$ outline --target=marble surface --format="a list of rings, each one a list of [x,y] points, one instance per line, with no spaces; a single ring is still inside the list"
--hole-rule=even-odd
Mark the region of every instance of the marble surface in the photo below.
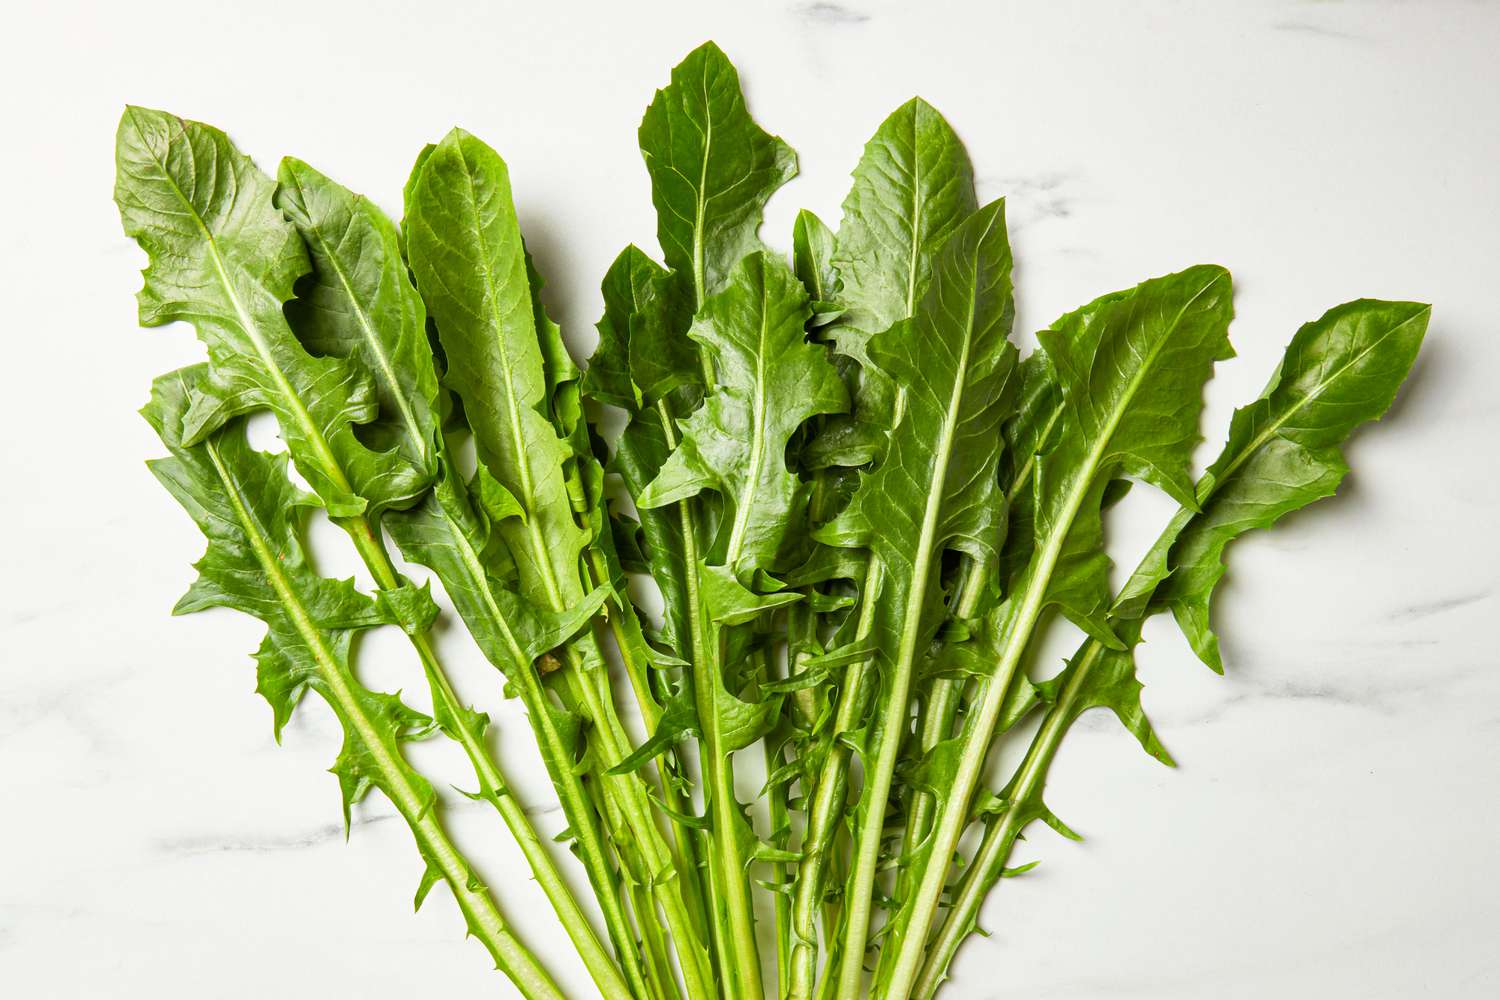
[[[7,109],[0,261],[7,296],[0,445],[5,537],[0,629],[0,992],[18,998],[510,995],[439,890],[417,918],[408,912],[419,869],[406,832],[378,802],[361,811],[347,846],[337,820],[332,719],[311,703],[276,748],[248,660],[261,628],[231,613],[168,618],[202,543],[141,465],[159,446],[135,414],[153,374],[199,356],[187,330],[137,331],[132,298],[141,257],[123,238],[110,201],[113,124],[126,100],[220,123],[265,167],[293,152],[393,208],[414,152],[459,122],[509,158],[525,228],[549,281],[548,302],[582,353],[592,345],[600,274],[626,241],[654,245],[647,180],[633,142],[639,115],[673,62],[702,39],[716,38],[743,70],[756,116],[800,151],[803,174],[771,203],[765,237],[784,248],[798,206],[834,219],[860,145],[887,111],[917,92],[946,112],[971,147],[982,197],[1009,195],[1022,332],[1105,290],[1202,260],[1226,263],[1238,277],[1235,359],[1212,385],[1204,432],[1216,444],[1233,405],[1256,394],[1295,325],[1360,294],[1432,301],[1435,315],[1420,367],[1389,420],[1357,438],[1345,495],[1237,548],[1219,619],[1230,675],[1211,676],[1163,621],[1142,653],[1147,705],[1181,769],[1155,766],[1111,720],[1087,718],[1062,751],[1049,795],[1054,809],[1089,838],[1077,846],[1039,829],[1019,853],[1043,867],[1001,887],[983,917],[993,936],[964,950],[951,998],[1485,998],[1499,995],[1500,664],[1495,653],[1500,337],[1494,293],[1500,257],[1500,5],[1489,3],[795,3],[743,4],[72,2],[12,9],[0,81]],[[517,921],[581,998],[592,992],[491,816],[451,794],[447,813]],[[464,693],[497,715],[502,756],[545,829],[558,828],[523,723],[458,630],[441,636]],[[1109,526],[1127,563],[1165,516],[1165,503],[1139,489]],[[363,657],[372,685],[421,687],[399,640],[377,635]],[[421,746],[418,762],[461,783],[457,752]]]

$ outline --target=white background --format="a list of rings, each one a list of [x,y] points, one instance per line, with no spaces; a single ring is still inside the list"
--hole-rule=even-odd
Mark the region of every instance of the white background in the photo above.
[[[420,869],[407,833],[378,802],[363,810],[347,847],[338,828],[332,720],[311,702],[276,749],[248,659],[261,628],[231,613],[168,618],[202,542],[141,464],[160,447],[135,413],[153,375],[199,356],[189,331],[136,329],[139,254],[122,236],[111,202],[113,125],[127,100],[220,124],[267,169],[292,152],[394,210],[413,154],[456,122],[493,143],[510,162],[524,228],[549,281],[547,300],[582,357],[592,347],[602,271],[629,240],[655,251],[648,187],[633,135],[643,108],[684,52],[714,37],[740,66],[756,117],[800,151],[803,174],[771,202],[765,238],[783,248],[799,206],[834,221],[860,146],[887,111],[917,92],[946,112],[971,148],[982,199],[1009,195],[1022,336],[1103,291],[1203,260],[1227,264],[1237,276],[1236,359],[1210,387],[1205,452],[1219,443],[1230,408],[1257,393],[1297,324],[1359,295],[1432,301],[1434,319],[1418,370],[1388,421],[1357,438],[1345,494],[1238,548],[1218,616],[1230,675],[1215,679],[1162,621],[1141,653],[1147,705],[1180,770],[1154,765],[1109,718],[1087,718],[1062,750],[1048,798],[1088,840],[1075,846],[1038,827],[1019,855],[1044,865],[998,890],[947,996],[965,998],[1475,998],[1499,996],[1500,671],[1495,650],[1500,231],[1500,6],[1485,3],[783,4],[187,3],[16,4],[4,18],[1,270],[5,290],[0,432],[4,568],[0,585],[0,991],[13,998],[510,996],[440,889],[417,918],[408,912]],[[521,928],[581,998],[592,991],[492,816],[453,795],[448,815]],[[458,629],[442,637],[464,693],[497,715],[504,762],[539,810],[549,799],[523,722]],[[367,642],[366,680],[422,698],[415,665],[394,637]],[[1141,488],[1111,525],[1121,562],[1131,563],[1166,508]],[[419,762],[461,782],[456,751],[424,745]]]

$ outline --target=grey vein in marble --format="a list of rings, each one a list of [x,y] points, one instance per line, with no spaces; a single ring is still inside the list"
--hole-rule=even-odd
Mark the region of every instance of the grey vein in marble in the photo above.
[[[979,177],[975,181],[985,200],[991,197],[1005,196],[1007,208],[1007,228],[1012,233],[1016,233],[1047,221],[1071,218],[1077,198],[1072,192],[1075,180],[1072,174],[1062,171],[1051,171],[1029,176]]]
[[[865,23],[871,19],[870,15],[841,4],[820,0],[816,2],[803,3],[793,6],[792,11],[807,21],[827,25],[844,25]]]
[[[1393,620],[1415,620],[1442,614],[1463,607],[1482,601],[1492,596],[1493,590],[1484,590],[1406,606],[1390,612],[1389,617]]]
[[[341,823],[323,825],[304,834],[268,835],[255,837],[208,834],[159,839],[153,846],[158,852],[179,857],[189,857],[226,853],[267,853],[315,847],[341,837],[345,831]],[[354,817],[350,828],[372,826],[397,817],[395,812]]]
[[[1287,20],[1275,22],[1271,26],[1274,31],[1299,34],[1326,39],[1365,43],[1371,40],[1364,36],[1308,22]]]

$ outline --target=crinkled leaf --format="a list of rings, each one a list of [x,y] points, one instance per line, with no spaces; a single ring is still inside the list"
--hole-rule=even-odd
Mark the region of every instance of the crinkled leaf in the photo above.
[[[681,443],[636,501],[640,508],[665,506],[713,488],[725,499],[725,513],[714,555],[724,558],[741,579],[750,579],[757,569],[771,569],[806,503],[805,490],[786,464],[787,443],[803,422],[816,415],[837,412],[847,405],[844,386],[822,348],[807,342],[803,327],[809,313],[806,293],[787,265],[765,252],[748,255],[735,270],[722,291],[707,299],[690,335],[705,347],[716,374],[716,387],[693,414],[681,423]]]
[[[395,453],[370,451],[355,435],[354,426],[374,419],[379,397],[370,374],[350,358],[310,356],[288,327],[282,308],[309,265],[301,238],[272,203],[275,186],[219,130],[157,111],[129,106],[122,117],[117,136],[116,200],[126,231],[151,258],[139,298],[141,325],[156,326],[180,319],[191,323],[208,349],[210,368],[180,420],[183,441],[199,441],[232,417],[264,406],[275,413],[295,464],[336,518],[408,503],[424,489],[428,478]]]
[[[867,144],[853,173],[854,183],[846,199],[831,261],[839,283],[838,302],[844,310],[833,335],[839,351],[862,365],[855,402],[856,418],[880,427],[888,427],[893,415],[895,389],[878,363],[872,363],[865,350],[870,338],[912,314],[930,277],[938,249],[977,207],[970,162],[961,142],[943,116],[921,99],[915,97],[887,117]]]
[[[357,358],[374,379],[380,414],[372,426],[418,468],[436,478],[439,384],[427,333],[425,307],[411,282],[395,224],[369,200],[351,192],[299,160],[287,158],[280,164],[275,202],[299,233],[312,259],[312,276],[299,285],[297,298],[287,304],[287,316],[299,340],[316,354]]]
[[[720,289],[737,263],[760,245],[757,235],[764,205],[772,193],[796,173],[796,156],[784,142],[762,130],[747,112],[736,69],[717,45],[709,41],[693,51],[672,72],[670,85],[657,92],[639,128],[639,142],[652,183],[652,194],[658,217],[658,236],[676,296],[695,307]]]

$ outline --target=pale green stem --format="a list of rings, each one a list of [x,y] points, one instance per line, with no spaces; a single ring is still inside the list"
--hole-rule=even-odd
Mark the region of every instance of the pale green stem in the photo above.
[[[610,775],[603,774],[602,783],[637,840],[629,848],[639,852],[652,879],[651,889],[659,901],[680,961],[689,998],[706,1000],[714,995],[712,972],[678,876],[681,866],[656,823],[645,780],[637,773]],[[591,649],[593,665],[587,664],[576,643],[565,647],[566,664],[564,673],[572,691],[593,723],[591,737],[604,772],[619,765],[630,752],[630,744],[606,691],[600,690],[607,681],[607,669],[598,648]]]
[[[815,783],[807,796],[810,800],[793,905],[793,946],[789,994],[790,1000],[811,1000],[816,980],[818,920],[823,907],[829,862],[847,798],[851,749],[840,736],[856,728],[865,703],[872,665],[868,659],[847,666],[835,715],[832,743]],[[876,599],[884,578],[880,560],[871,554],[862,588],[854,642],[864,642],[873,628]]]
[[[963,682],[954,678],[939,677],[933,681],[919,711],[918,733],[922,750],[926,752],[951,735],[953,724],[961,702]],[[904,857],[911,858],[930,832],[935,800],[931,793],[921,789],[912,789],[902,850]],[[972,618],[983,594],[986,574],[984,567],[973,558],[964,557],[957,594],[952,606],[951,616],[958,621]],[[903,899],[910,886],[910,870],[903,867],[896,898]]]
[[[644,987],[637,956],[631,950],[621,956],[633,984],[629,986],[598,936],[521,806],[510,792],[501,771],[488,750],[467,727],[457,726],[447,733],[462,745],[479,779],[483,795],[494,804],[522,851],[534,876],[548,898],[595,983],[607,997],[617,990],[621,996],[635,994]],[[400,585],[399,575],[367,518],[359,517],[342,522],[380,589],[393,590]],[[441,700],[448,718],[460,718],[463,707],[441,664],[426,632],[411,633],[410,639],[419,656],[435,697]],[[536,694],[525,681],[534,669],[530,663],[516,665],[535,721],[545,712],[537,712]],[[601,903],[608,912],[609,881],[605,878]],[[570,803],[578,811],[579,802]]]
[[[932,941],[912,992],[914,996],[928,1000],[936,993],[959,946],[976,925],[980,906],[1002,872],[1015,842],[1029,818],[1010,806],[988,821],[984,837],[953,898],[949,914]],[[1082,685],[1103,647],[1091,638],[1077,666],[1051,708],[1006,791],[1010,803],[1032,801],[1040,791],[1051,762],[1068,727],[1068,720]]]
[[[727,994],[732,1000],[761,997],[763,993],[751,895],[747,879],[746,860],[736,831],[745,821],[735,800],[732,761],[723,746],[719,730],[718,693],[722,688],[722,650],[707,618],[698,581],[698,537],[696,516],[690,501],[678,504],[683,530],[694,698],[700,725],[700,766],[713,832],[710,861],[712,911],[726,923],[718,932],[727,942],[721,949],[731,963],[722,968]],[[670,409],[663,400],[659,405],[670,447],[676,444]]]
[[[667,749],[660,756],[658,766],[658,783],[662,800],[671,812],[670,823],[676,850],[681,862],[679,874],[687,900],[697,917],[700,934],[706,934],[708,922],[698,864],[695,831],[676,817],[690,815],[693,810],[692,803],[672,780],[670,769],[675,759],[675,749]],[[661,709],[651,688],[648,664],[638,663],[621,617],[635,611],[624,605],[625,597],[611,598],[610,628],[638,705],[643,726],[648,738],[657,731],[661,717]],[[595,584],[609,581],[609,576],[602,552],[591,548],[588,557]]]
[[[409,763],[387,750],[376,723],[367,716],[355,691],[357,681],[338,661],[290,584],[221,457],[215,442],[211,438],[206,448],[231,503],[271,585],[316,662],[326,698],[345,726],[353,730],[368,750],[373,766],[382,774],[382,787],[412,830],[427,857],[433,858],[466,918],[470,931],[482,940],[499,967],[529,1000],[563,1000],[563,995],[533,954],[511,933],[489,894],[471,886],[470,866],[450,840],[424,796],[415,785]]]

